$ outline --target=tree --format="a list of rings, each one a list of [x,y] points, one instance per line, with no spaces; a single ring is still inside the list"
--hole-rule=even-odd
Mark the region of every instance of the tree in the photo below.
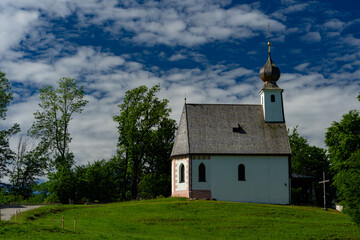
[[[75,168],[76,187],[75,191],[77,196],[76,195],[76,200],[81,201],[97,201],[106,202],[115,201],[120,198],[120,184],[122,173],[121,165],[116,157],[112,157],[109,161],[104,160],[96,161],[90,165],[90,163],[85,166],[79,166]]]
[[[44,86],[40,91],[40,98],[41,102],[39,105],[42,111],[36,111],[34,114],[35,121],[29,131],[29,135],[40,140],[38,147],[44,155],[48,155],[52,160],[51,162],[57,171],[56,173],[51,173],[48,178],[53,181],[54,190],[58,193],[59,200],[65,203],[72,192],[70,184],[72,175],[71,168],[74,163],[74,157],[69,148],[69,144],[71,140],[69,129],[69,125],[75,113],[81,113],[88,101],[83,99],[84,95],[83,87],[78,87],[76,79],[62,78],[58,82],[58,89],[51,86]]]
[[[18,124],[14,124],[10,129],[0,129],[0,179],[8,173],[9,171],[7,167],[13,160],[15,156],[14,152],[10,149],[9,142],[10,137],[20,131],[20,128]],[[0,120],[6,120],[7,107],[10,102],[13,98],[11,91],[10,93],[11,88],[10,84],[8,80],[5,76],[7,75],[0,71]]]
[[[12,185],[11,191],[16,195],[20,195],[26,198],[30,197],[33,191],[32,188],[36,183],[38,179],[38,177],[43,175],[46,168],[46,158],[42,157],[36,149],[30,150],[28,144],[28,139],[22,135],[19,139],[17,151],[16,158],[13,165],[13,170],[10,176],[10,181]]]
[[[159,100],[155,95],[160,91],[160,86],[156,85],[149,89],[145,86],[141,86],[132,90],[127,91],[122,104],[118,105],[120,109],[120,114],[113,117],[114,121],[118,123],[119,138],[118,143],[118,153],[122,155],[124,170],[122,184],[122,200],[126,199],[127,189],[129,178],[131,182],[131,198],[135,200],[138,196],[138,185],[141,180],[144,173],[150,173],[156,171],[160,174],[162,173],[170,175],[170,163],[168,159],[171,152],[172,144],[176,127],[175,121],[168,118],[171,110],[168,106],[168,99]]]
[[[345,114],[339,122],[334,121],[325,134],[325,142],[328,147],[329,155],[331,164],[331,168],[334,173],[333,184],[336,186],[340,204],[344,206],[344,211],[347,212],[356,224],[360,225],[360,113],[356,110],[351,110],[349,113]],[[360,102],[360,94],[358,98]]]
[[[300,136],[298,132],[297,127],[293,127],[292,133],[288,132],[289,136],[289,140],[292,153],[291,160],[291,169],[292,173],[300,174],[302,175],[314,177],[313,181],[317,182],[322,180],[323,172],[329,173],[329,163],[327,155],[325,150],[321,148],[314,146],[310,146],[306,138]],[[304,185],[299,189],[292,189],[293,194],[296,190],[298,194],[292,196],[292,201],[297,202],[308,202],[312,200],[309,197],[311,193],[307,193],[308,189],[307,190]],[[318,206],[322,203],[322,189],[320,185],[316,183],[315,188],[315,194]],[[309,184],[311,189],[311,181]]]

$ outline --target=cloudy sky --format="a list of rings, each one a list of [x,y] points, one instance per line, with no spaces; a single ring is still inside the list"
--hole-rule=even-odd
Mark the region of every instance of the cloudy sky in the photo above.
[[[6,122],[1,122],[0,128],[10,126],[15,122],[21,124],[22,134],[26,134],[33,121],[33,113],[38,109],[39,97],[38,89],[45,85],[55,85],[57,80],[62,77],[75,78],[84,86],[89,103],[81,115],[77,115],[71,123],[72,147],[78,165],[113,156],[115,152],[118,134],[112,117],[120,112],[117,105],[121,103],[126,91],[142,85],[152,86],[160,82],[161,90],[159,97],[169,99],[173,118],[179,120],[186,93],[188,103],[223,103],[260,104],[258,93],[263,85],[258,73],[267,60],[268,22],[270,26],[270,36],[272,44],[272,58],[282,72],[278,85],[284,89],[284,104],[286,121],[289,128],[298,125],[300,134],[306,137],[311,144],[322,147],[326,128],[334,121],[340,120],[342,115],[352,109],[359,109],[360,104],[356,98],[360,90],[360,0],[303,1],[289,0],[276,1],[180,0],[155,1],[111,0],[0,0],[0,69],[5,72],[12,85],[14,100],[10,106]],[[13,146],[19,140],[17,136],[12,139]]]

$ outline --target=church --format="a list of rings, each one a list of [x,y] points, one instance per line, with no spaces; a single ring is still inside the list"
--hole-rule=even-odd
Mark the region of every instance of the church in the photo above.
[[[213,199],[225,201],[282,204],[287,204],[291,203],[290,160],[291,152],[284,115],[282,89],[278,86],[277,82],[280,77],[280,70],[272,61],[270,53],[270,41],[269,44],[269,56],[267,61],[260,71],[260,77],[265,82],[259,93],[261,105],[235,104],[199,104],[185,103],[179,124],[178,130],[170,158],[172,162],[172,196],[199,199]]]

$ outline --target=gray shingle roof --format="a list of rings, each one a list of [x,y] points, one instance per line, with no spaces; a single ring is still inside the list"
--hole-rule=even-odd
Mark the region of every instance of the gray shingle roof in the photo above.
[[[237,154],[286,155],[291,154],[291,152],[285,123],[265,123],[264,118],[262,105],[215,104],[185,104],[180,121],[178,130],[171,156],[176,156],[192,154]]]

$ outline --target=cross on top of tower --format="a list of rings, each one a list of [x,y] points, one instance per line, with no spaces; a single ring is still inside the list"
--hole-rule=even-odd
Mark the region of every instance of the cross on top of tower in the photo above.
[[[270,25],[268,22],[268,34],[269,42],[268,40],[269,54],[268,59],[264,66],[261,68],[259,73],[261,78],[265,83],[265,84],[270,83],[276,85],[277,80],[279,79],[281,74],[279,69],[272,60],[271,58],[270,51],[271,42],[270,41]]]

